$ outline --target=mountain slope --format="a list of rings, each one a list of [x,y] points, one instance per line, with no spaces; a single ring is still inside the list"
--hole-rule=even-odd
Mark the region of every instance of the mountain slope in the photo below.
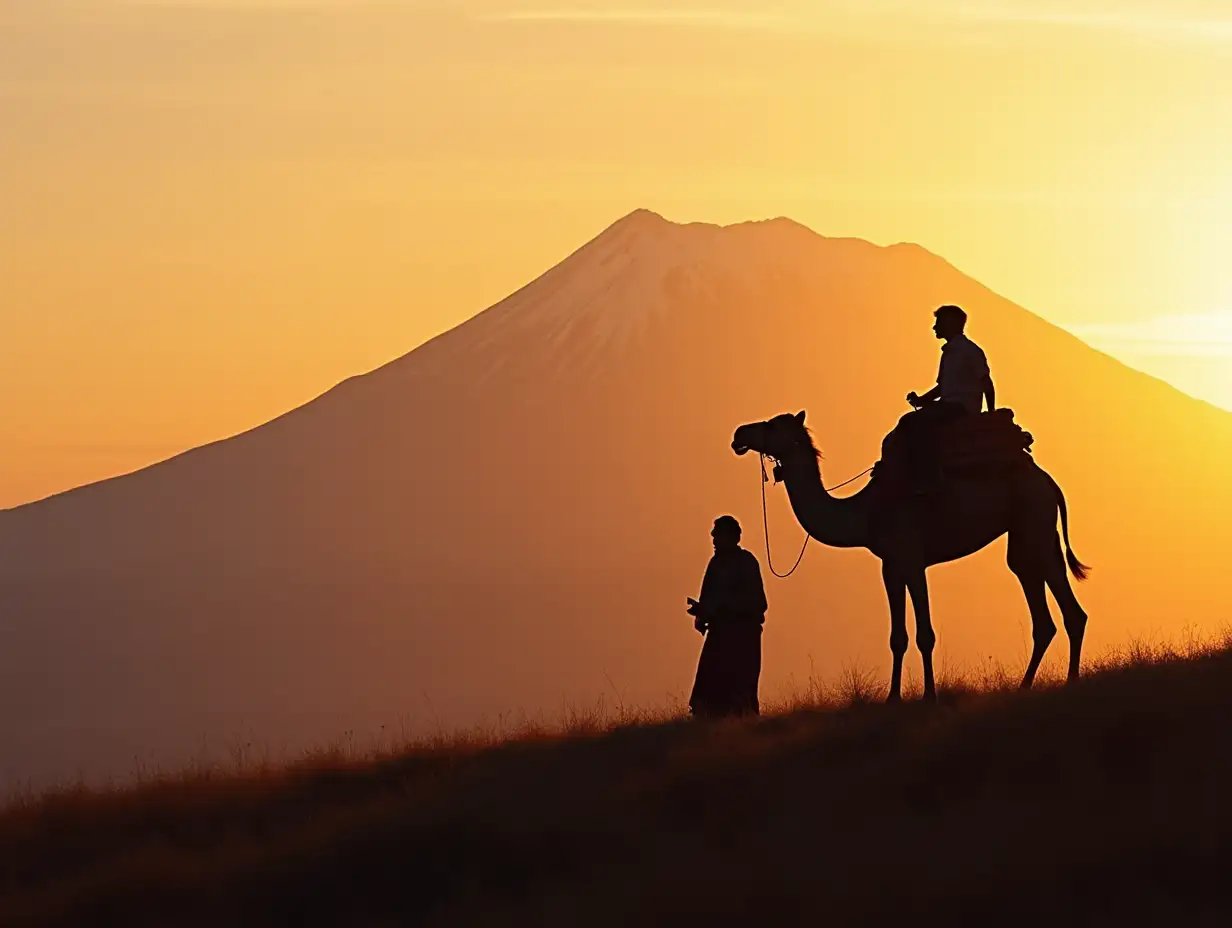
[[[1090,641],[1120,641],[1126,633],[1220,624],[1232,605],[1232,583],[1222,565],[1232,501],[1222,470],[1232,451],[1232,417],[1133,371],[993,294],[920,247],[823,238],[786,219],[732,226],[677,225],[639,210],[508,299],[398,360],[256,430],[131,475],[0,514],[0,778],[127,772],[135,761],[174,764],[248,740],[274,752],[384,725],[419,730],[520,711],[556,714],[563,699],[590,700],[615,688],[625,700],[657,704],[687,689],[698,642],[679,606],[700,581],[712,517],[730,510],[744,522],[748,546],[761,553],[757,467],[726,448],[735,425],[804,407],[826,453],[825,472],[832,483],[873,463],[880,439],[903,411],[903,394],[930,385],[937,365],[929,311],[942,301],[963,303],[994,367],[999,397],[1037,437],[1036,455],[1068,492],[1076,550],[1098,570],[1080,594],[1092,618]],[[771,584],[765,686],[860,658],[884,666],[888,631],[876,562],[865,552],[812,551],[791,583]],[[941,661],[1017,656],[1025,648],[1027,613],[999,546],[933,572]],[[777,496],[770,515],[782,560],[802,536]]]

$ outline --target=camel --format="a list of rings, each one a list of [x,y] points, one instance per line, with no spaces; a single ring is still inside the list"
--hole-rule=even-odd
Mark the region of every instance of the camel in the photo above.
[[[934,497],[891,497],[876,477],[863,491],[844,499],[832,497],[822,483],[818,452],[801,412],[741,426],[735,432],[731,447],[738,456],[752,450],[777,461],[776,476],[785,482],[793,512],[808,535],[822,544],[842,548],[866,548],[879,558],[890,610],[893,665],[888,701],[900,701],[903,659],[908,647],[905,593],[910,593],[916,619],[916,643],[923,659],[924,699],[936,700],[932,661],[936,637],[932,627],[926,573],[927,567],[969,556],[1008,533],[1008,565],[1022,585],[1033,622],[1033,651],[1021,685],[1029,689],[1056,631],[1044,588],[1050,588],[1059,606],[1070,644],[1068,680],[1078,679],[1087,616],[1071,588],[1065,565],[1080,582],[1090,570],[1077,559],[1070,544],[1066,500],[1057,482],[1024,453],[1023,466],[951,480]],[[1065,547],[1063,559],[1056,524],[1059,508]]]

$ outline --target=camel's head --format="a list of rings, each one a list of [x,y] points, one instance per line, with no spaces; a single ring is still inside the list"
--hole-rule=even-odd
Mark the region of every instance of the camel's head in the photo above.
[[[738,456],[754,451],[780,461],[785,459],[794,451],[814,448],[805,423],[805,411],[797,414],[783,414],[764,422],[753,423],[740,426],[733,435],[732,448]]]

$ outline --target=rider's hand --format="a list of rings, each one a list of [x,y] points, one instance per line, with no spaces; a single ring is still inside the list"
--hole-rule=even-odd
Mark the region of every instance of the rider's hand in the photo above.
[[[907,395],[906,400],[913,408],[919,408],[922,404],[918,394],[913,391]]]

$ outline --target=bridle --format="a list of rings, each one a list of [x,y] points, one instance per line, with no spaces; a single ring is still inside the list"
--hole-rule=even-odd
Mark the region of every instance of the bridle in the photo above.
[[[768,526],[768,515],[766,491],[766,485],[770,479],[766,472],[765,463],[767,457],[764,453],[760,453],[761,473],[761,497],[767,565],[774,576],[780,579],[786,579],[793,575],[801,563],[811,537],[807,532],[799,554],[792,568],[785,573],[779,573],[775,568],[773,563]],[[774,458],[774,465],[772,469],[776,486],[781,480],[781,462]]]
[[[786,579],[792,576],[801,564],[811,538],[807,531],[799,554],[791,569],[784,573],[780,573],[775,569],[772,558],[768,524],[768,513],[766,491],[766,485],[770,480],[765,464],[768,455],[759,451],[761,471],[761,496],[767,565],[774,576],[780,579]],[[823,488],[828,493],[843,488],[872,473],[875,467],[871,467],[852,478],[833,487]],[[776,458],[770,458],[774,463],[771,471],[776,485],[782,482],[782,462]]]

